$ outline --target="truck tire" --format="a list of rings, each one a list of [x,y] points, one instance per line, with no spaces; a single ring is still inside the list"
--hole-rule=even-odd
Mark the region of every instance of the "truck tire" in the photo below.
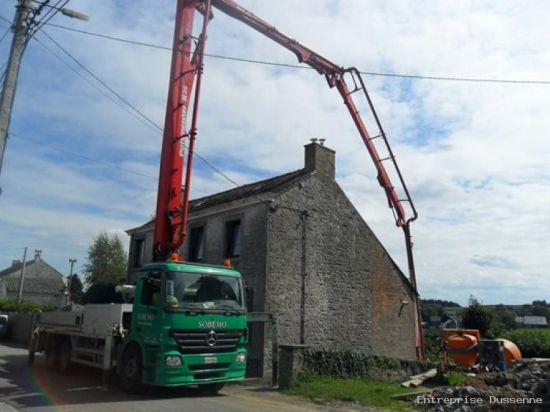
[[[124,352],[122,356],[120,372],[120,382],[123,390],[129,393],[137,393],[141,391],[142,387],[142,377],[143,363],[140,348],[136,345],[129,345]]]
[[[55,351],[51,349],[50,349],[46,351],[46,366],[48,370],[55,371],[57,368],[57,356]]]
[[[223,382],[221,383],[216,383],[202,384],[198,386],[199,392],[206,395],[215,395],[224,387],[224,383]]]
[[[71,344],[69,339],[65,339],[59,347],[59,351],[57,355],[57,363],[58,371],[63,374],[67,374],[70,370],[72,365],[71,356]]]
[[[29,367],[33,366],[35,357],[35,352],[29,351],[27,361],[27,363]]]

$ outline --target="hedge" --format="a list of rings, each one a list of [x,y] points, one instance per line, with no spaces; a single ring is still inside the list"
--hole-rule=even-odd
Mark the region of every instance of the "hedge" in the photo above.
[[[29,301],[22,301],[18,304],[17,299],[0,299],[0,312],[18,312],[22,313],[31,312],[35,310],[50,311],[55,310],[57,307],[54,303],[40,303]]]
[[[520,348],[523,357],[529,358],[530,357],[550,357],[550,329],[516,329],[508,331],[504,334],[503,338],[507,339],[515,343]]]

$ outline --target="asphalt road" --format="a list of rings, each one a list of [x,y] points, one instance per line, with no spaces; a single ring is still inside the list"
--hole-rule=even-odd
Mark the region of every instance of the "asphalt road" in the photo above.
[[[218,395],[212,396],[201,395],[193,388],[148,388],[144,394],[130,395],[122,392],[116,384],[109,388],[102,387],[101,374],[92,368],[78,367],[68,375],[63,375],[46,370],[44,356],[37,355],[33,368],[27,367],[27,352],[25,348],[0,342],[0,412],[44,412],[95,411],[108,412],[115,411],[148,412],[157,411],[168,412],[172,411],[231,412],[254,412],[343,411],[341,407],[326,407],[293,397],[287,396],[269,387],[251,383],[227,385]]]

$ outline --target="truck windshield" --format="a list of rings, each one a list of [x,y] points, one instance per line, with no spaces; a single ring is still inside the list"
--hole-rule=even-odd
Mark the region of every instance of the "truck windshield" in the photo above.
[[[236,277],[184,272],[167,272],[166,285],[166,306],[172,308],[193,308],[219,310],[243,310],[243,304],[241,279]]]

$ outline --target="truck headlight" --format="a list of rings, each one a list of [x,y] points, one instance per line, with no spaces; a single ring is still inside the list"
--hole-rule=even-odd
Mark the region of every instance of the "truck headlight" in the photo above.
[[[165,365],[168,367],[178,367],[182,365],[182,361],[180,357],[178,356],[167,356],[165,360]]]
[[[246,353],[238,353],[235,359],[236,363],[245,363],[246,361]]]

